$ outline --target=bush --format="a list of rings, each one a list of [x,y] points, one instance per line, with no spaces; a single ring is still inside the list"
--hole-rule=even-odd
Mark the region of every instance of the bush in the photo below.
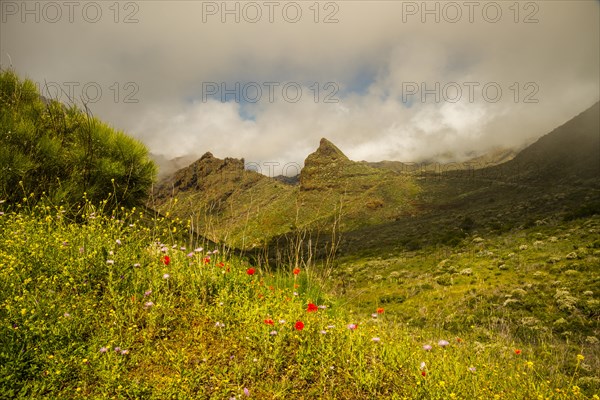
[[[57,204],[81,204],[85,196],[94,203],[109,198],[113,205],[131,207],[142,203],[145,198],[156,175],[156,167],[149,157],[148,151],[142,143],[120,132],[116,131],[104,123],[73,106],[67,107],[56,101],[48,101],[42,98],[30,80],[21,81],[13,71],[0,71],[0,133],[2,140],[0,151],[0,198],[14,204],[26,197],[32,200],[47,197]]]

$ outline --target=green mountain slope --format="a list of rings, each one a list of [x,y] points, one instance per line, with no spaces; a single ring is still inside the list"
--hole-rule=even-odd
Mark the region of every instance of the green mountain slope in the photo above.
[[[330,231],[337,220],[342,222],[336,229],[348,230],[371,224],[379,224],[393,219],[410,209],[410,199],[416,195],[418,188],[409,177],[349,160],[338,148],[326,139],[322,139],[319,148],[307,157],[299,178],[299,185],[295,186],[244,169],[244,161],[228,158],[221,160],[208,153],[188,167],[180,170],[155,189],[151,206],[163,213],[167,212],[184,219],[190,218],[198,231],[212,240],[223,242],[235,247],[252,249],[264,247],[272,238],[291,233],[310,230],[316,232]]]

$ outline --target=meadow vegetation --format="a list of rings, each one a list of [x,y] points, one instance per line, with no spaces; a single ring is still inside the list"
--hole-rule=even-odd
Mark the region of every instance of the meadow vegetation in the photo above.
[[[333,296],[317,267],[269,270],[225,254],[223,250],[179,241],[174,234],[187,226],[158,217],[149,224],[136,210],[112,210],[87,204],[75,222],[61,208],[41,204],[4,211],[0,218],[0,325],[0,393],[6,398],[306,398],[387,398],[468,399],[591,398],[598,392],[597,339],[586,331],[571,334],[578,339],[568,343],[560,333],[575,329],[573,318],[597,320],[597,292],[573,288],[566,278],[550,295],[555,306],[564,322],[553,321],[560,334],[554,336],[543,328],[543,319],[508,318],[503,308],[527,307],[528,299],[536,305],[544,302],[542,283],[532,274],[521,282],[497,284],[486,301],[484,288],[476,287],[467,297],[449,290],[463,281],[483,281],[490,264],[484,261],[469,273],[460,264],[460,257],[418,274],[409,262],[399,270],[372,269],[386,278],[376,278],[368,301],[353,303],[353,295]],[[403,301],[389,296],[389,280],[405,281],[404,290],[414,292]],[[588,256],[580,250],[579,273],[593,273],[581,267]],[[360,271],[346,269],[338,274],[353,279]],[[492,323],[494,316],[505,319],[504,326]],[[438,279],[448,273],[450,285]],[[499,252],[514,249],[512,242]],[[503,304],[491,306],[501,296]]]
[[[197,219],[168,214],[176,199],[165,201],[164,216],[143,206],[155,169],[144,146],[83,112],[40,98],[29,81],[19,81],[15,74],[7,70],[0,75],[0,168],[0,399],[244,399],[573,399],[599,399],[600,219],[593,207],[554,219],[496,229],[481,222],[489,200],[480,196],[480,214],[447,217],[459,223],[451,240],[398,244],[403,235],[355,235],[346,245],[369,250],[338,253],[340,226],[344,217],[336,197],[352,186],[335,187],[322,215],[332,223],[324,256],[304,257],[304,245],[290,236],[291,257],[263,263],[204,238],[196,228]],[[405,193],[420,194],[413,182],[347,164],[362,180],[368,173],[376,177],[371,188],[362,193],[357,186],[353,197],[361,201],[348,207],[353,215],[380,209]],[[306,195],[307,212],[321,203],[315,191],[307,191]],[[245,210],[245,227],[261,223],[250,208]],[[399,185],[392,194],[382,190],[389,178]],[[311,185],[329,185],[334,179],[320,179],[315,172]],[[321,149],[342,162],[335,148],[325,144]],[[308,233],[290,219],[284,229]],[[260,186],[273,184],[257,178]],[[412,212],[419,207],[399,208]]]

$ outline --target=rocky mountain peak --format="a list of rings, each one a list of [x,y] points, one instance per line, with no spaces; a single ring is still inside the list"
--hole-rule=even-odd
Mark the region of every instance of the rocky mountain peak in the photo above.
[[[349,161],[348,157],[337,147],[331,142],[325,138],[320,139],[320,145],[316,151],[308,156],[305,162],[305,166],[314,162],[316,162],[320,164],[338,161]]]

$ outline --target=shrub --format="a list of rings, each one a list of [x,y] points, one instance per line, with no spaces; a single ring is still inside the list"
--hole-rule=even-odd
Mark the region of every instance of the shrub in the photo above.
[[[149,157],[148,151],[142,143],[112,128],[94,117],[83,112],[73,105],[68,107],[56,101],[43,99],[30,80],[21,81],[12,70],[0,71],[0,133],[2,140],[0,151],[0,198],[14,204],[27,197],[32,201],[45,196],[57,204],[81,204],[84,196],[95,203],[108,198],[115,205],[131,207],[142,203],[156,177],[156,167]]]

